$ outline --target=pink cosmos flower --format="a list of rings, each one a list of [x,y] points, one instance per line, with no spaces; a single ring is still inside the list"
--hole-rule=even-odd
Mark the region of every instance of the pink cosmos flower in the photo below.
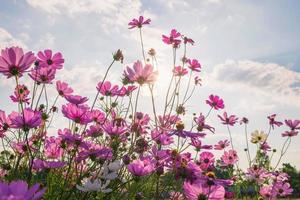
[[[223,200],[225,195],[225,190],[223,186],[219,185],[214,185],[210,187],[204,187],[202,183],[197,181],[192,183],[185,181],[183,185],[183,187],[184,193],[188,200],[197,200],[201,199],[216,200]]]
[[[298,131],[284,131],[286,132],[282,133],[282,137],[293,137],[298,135]]]
[[[128,170],[132,175],[137,176],[146,176],[152,173],[155,169],[155,165],[153,159],[152,161],[150,157],[144,157],[146,158],[142,158],[132,161],[127,167]]]
[[[62,69],[64,61],[64,60],[61,53],[59,52],[58,52],[54,54],[53,55],[52,50],[48,49],[47,49],[43,51],[45,52],[40,51],[37,53],[38,57],[39,67],[49,67],[55,70],[58,69]]]
[[[6,135],[3,134],[8,130],[11,125],[11,121],[10,120],[6,115],[4,111],[0,110],[0,138],[2,138]]]
[[[233,126],[238,120],[238,118],[234,115],[232,115],[228,116],[226,111],[225,113],[224,111],[223,116],[223,117],[219,115],[218,116],[222,122],[222,124],[227,125]]]
[[[184,200],[184,198],[183,194],[179,192],[171,191],[169,194],[169,200]]]
[[[267,151],[271,151],[271,146],[266,142],[264,142],[260,144],[259,148],[260,148],[266,155]]]
[[[21,154],[22,155],[27,152],[28,148],[28,147],[25,141],[22,141],[18,142],[12,142],[12,148],[17,154]],[[33,153],[35,151],[38,150],[34,148],[32,144],[34,143],[31,141],[29,141],[29,147]]]
[[[33,69],[29,75],[32,79],[38,83],[42,83],[47,84],[52,83],[52,82],[55,78],[56,70],[50,67],[45,67],[41,68],[38,68],[34,70]]]
[[[210,105],[210,106],[216,110],[221,109],[225,108],[224,107],[224,105],[223,98],[222,100],[219,96],[215,95],[210,95],[209,98],[209,100],[206,100],[206,103]]]
[[[172,29],[170,35],[168,36],[162,35],[162,39],[164,43],[170,45],[168,44],[172,44],[175,48],[178,47],[178,46],[181,42],[180,38],[181,34],[175,29]]]
[[[221,140],[217,143],[219,144],[214,145],[214,149],[217,150],[222,150],[229,146],[230,144],[231,143],[227,140]]]
[[[64,128],[66,129],[61,130],[60,128],[58,131],[58,135],[61,139],[61,143],[65,144],[71,149],[75,148],[74,147],[75,145],[76,149],[78,147],[86,148],[87,146],[86,142],[84,140],[83,142],[83,137],[78,134],[76,134],[72,133],[70,129]]]
[[[153,84],[156,80],[158,75],[158,71],[154,71],[153,66],[149,64],[145,64],[147,65],[143,66],[142,62],[138,60],[138,61],[134,63],[133,68],[130,68],[127,66],[125,71],[124,72],[125,77],[132,82],[135,82],[141,85],[146,84]]]
[[[59,95],[63,97],[70,95],[73,93],[73,89],[70,87],[69,87],[67,83],[61,81],[57,81],[56,84],[56,89]]]
[[[277,198],[276,197],[277,195],[275,190],[274,190],[272,185],[265,185],[261,187],[259,191],[260,195],[265,198],[269,200],[273,200]]]
[[[132,85],[129,86],[126,88],[127,87],[123,87],[119,90],[119,94],[117,95],[122,96],[129,96],[133,91],[137,89],[137,87]]]
[[[122,124],[115,123],[114,121],[109,121],[111,122],[106,122],[102,127],[105,132],[109,135],[112,136],[116,136],[124,134],[128,129],[128,127],[126,125]]]
[[[111,96],[111,97],[115,96],[119,94],[119,86],[117,85],[112,85],[110,81],[105,81],[104,83],[100,82],[99,82],[97,86],[97,90],[104,96]]]
[[[200,155],[200,166],[202,170],[205,170],[209,167],[214,164],[215,159],[214,158],[214,154],[210,152],[202,152]]]
[[[277,193],[280,197],[285,197],[292,194],[293,190],[290,186],[290,184],[286,182],[284,183],[285,182],[280,182],[275,184],[275,189]]]
[[[195,41],[194,43],[194,40],[185,36],[184,35],[183,40],[184,44],[188,44],[188,43],[192,45],[194,45]]]
[[[193,71],[200,72],[201,70],[201,65],[198,61],[197,59],[192,59],[194,60],[188,59],[187,61],[189,65],[187,66]]]
[[[197,126],[197,130],[201,132],[202,131],[205,129],[206,129],[212,132],[213,134],[215,130],[215,128],[214,128],[209,125],[205,123],[205,117],[201,112],[199,116],[194,118],[194,122],[195,122]]]
[[[53,137],[50,137],[46,138],[45,143],[44,154],[47,158],[54,159],[59,159],[63,154],[63,149],[61,147],[61,140],[60,138],[56,138],[52,136]]]
[[[73,104],[68,103],[67,105],[63,105],[62,107],[62,111],[63,115],[69,119],[73,120],[76,123],[83,124],[87,124],[91,122],[92,121],[91,112],[90,112],[88,107],[79,105],[78,106]]]
[[[150,24],[151,20],[152,19],[146,19],[145,21],[143,16],[141,16],[137,19],[132,19],[131,23],[130,21],[128,25],[130,26],[129,29],[132,29],[136,27],[140,28],[144,25],[146,25]]]
[[[225,151],[221,158],[223,164],[227,165],[226,166],[230,165],[234,165],[238,160],[237,152],[234,150],[228,150],[230,151]]]
[[[290,128],[290,131],[286,131],[283,133],[282,134],[283,137],[292,137],[298,135],[298,131],[296,130],[300,130],[300,120],[285,120],[285,124]]]
[[[152,140],[154,140],[157,144],[164,145],[168,145],[173,143],[174,141],[173,137],[172,137],[166,133],[156,130],[152,130],[154,131],[151,131],[151,136]]]
[[[82,149],[79,153],[76,159],[79,163],[80,162],[83,160],[87,160],[85,159],[90,158],[91,160],[100,159],[104,161],[107,160],[111,160],[113,156],[113,152],[111,148],[103,146],[98,144],[92,143],[87,143],[87,146]]]
[[[66,165],[67,164],[66,162],[56,161],[46,161],[39,159],[35,159],[33,162],[33,169],[37,170],[48,169],[60,168]]]
[[[274,129],[274,125],[278,127],[281,127],[279,126],[283,125],[283,123],[275,120],[276,114],[271,114],[273,115],[268,116],[270,126]]]
[[[91,114],[93,121],[99,124],[102,124],[104,121],[106,117],[105,118],[105,113],[104,113],[101,111],[97,109],[93,109],[91,113]]]
[[[202,145],[201,139],[200,141],[198,138],[193,138],[192,137],[191,142],[190,144],[196,148],[196,151],[200,151],[202,149],[208,149],[206,150],[212,149],[212,145]]]
[[[10,183],[8,183],[0,182],[0,194],[1,200],[37,200],[42,199],[42,197],[46,189],[40,189],[40,185],[38,184],[33,185],[31,188],[29,188],[27,183],[26,182],[21,180],[16,180],[18,181],[13,181]]]
[[[66,95],[65,98],[68,102],[75,105],[79,105],[83,104],[88,101],[88,98],[87,97],[83,97],[79,95]]]
[[[13,102],[20,103],[20,102],[29,104],[29,102],[30,98],[28,97],[30,92],[27,87],[28,86],[22,85],[17,85],[14,92],[14,95],[11,95],[10,97]]]
[[[262,184],[265,180],[267,172],[264,168],[260,167],[259,167],[256,165],[255,165],[250,168],[248,168],[246,174],[246,178],[250,180],[254,180],[257,184]]]
[[[100,136],[103,135],[103,130],[101,126],[99,125],[93,125],[89,127],[90,128],[86,130],[86,132],[85,136],[88,137],[93,137],[95,138]]]
[[[33,111],[33,110],[29,108],[25,108],[23,113],[13,112],[9,115],[9,119],[11,120],[11,127],[14,128],[21,128],[25,131],[29,131],[29,129],[37,127],[40,125],[41,125],[42,121],[41,113],[37,111]]]
[[[285,120],[285,123],[292,131],[295,130],[299,129],[300,131],[300,120]]]
[[[8,78],[15,76],[21,77],[26,70],[30,68],[30,67],[34,62],[36,58],[32,52],[28,52],[24,54],[23,49],[18,47],[11,47],[9,48],[4,49],[1,51],[0,62],[0,73],[2,73]]]
[[[187,74],[188,72],[186,68],[180,66],[176,66],[176,68],[175,66],[173,70],[174,76],[183,76]]]

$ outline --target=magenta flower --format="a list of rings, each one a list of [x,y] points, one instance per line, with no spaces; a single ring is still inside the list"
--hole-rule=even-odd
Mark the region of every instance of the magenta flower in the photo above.
[[[56,138],[52,136],[53,137],[50,137],[46,138],[44,148],[44,154],[47,158],[54,159],[59,159],[63,154],[63,149],[61,147],[61,140],[60,138]]]
[[[106,114],[101,111],[96,109],[93,109],[91,113],[93,121],[99,124],[102,124],[106,118],[105,115]]]
[[[112,121],[110,122],[106,122],[102,127],[103,129],[108,135],[115,136],[121,135],[125,133],[128,129],[126,125],[115,123]]]
[[[37,170],[46,169],[51,169],[60,168],[64,167],[67,163],[66,162],[56,161],[46,161],[39,159],[35,159],[33,162],[33,168]]]
[[[134,63],[133,68],[126,67],[126,69],[124,72],[125,77],[132,82],[135,82],[141,85],[146,84],[153,84],[156,80],[158,75],[158,71],[154,71],[153,66],[149,64],[145,64],[147,65],[143,66],[142,62],[138,60],[138,61]]]
[[[52,50],[48,49],[47,49],[43,52],[41,51],[37,53],[38,57],[39,67],[50,67],[55,70],[58,69],[62,69],[64,61],[64,60],[61,53],[59,52],[52,54]]]
[[[70,87],[69,87],[67,83],[61,81],[57,81],[56,84],[56,89],[59,95],[63,97],[70,95],[73,93],[73,89]]]
[[[200,155],[200,165],[201,169],[205,170],[209,167],[214,164],[215,159],[214,158],[214,154],[210,152],[202,152]]]
[[[203,182],[198,181],[191,183],[189,181],[185,181],[183,185],[183,187],[184,193],[188,200],[197,200],[201,199],[216,200],[223,200],[225,195],[225,190],[223,186],[219,185],[215,185],[208,187],[204,187],[202,183]]]
[[[37,127],[40,125],[41,125],[42,121],[41,113],[37,111],[34,111],[29,108],[25,108],[23,113],[13,112],[9,115],[9,119],[11,120],[11,127],[14,128],[21,128],[25,131],[29,131],[29,129]]]
[[[282,137],[293,137],[298,135],[298,131],[284,131],[286,132],[282,133]]]
[[[83,97],[79,95],[66,95],[65,98],[68,102],[75,105],[79,105],[83,104],[88,101],[88,98],[87,97]]]
[[[194,60],[188,59],[187,61],[189,65],[187,66],[193,71],[200,72],[201,70],[201,64],[197,61],[199,60],[193,59]]]
[[[146,19],[145,21],[143,16],[141,16],[137,19],[133,18],[135,19],[131,19],[133,20],[127,24],[130,26],[129,29],[132,29],[136,27],[141,28],[142,28],[143,25],[147,25],[150,24],[151,20],[152,19]]]
[[[22,85],[17,85],[14,92],[14,95],[11,95],[10,97],[13,102],[19,103],[22,102],[20,103],[25,103],[29,104],[29,102],[30,98],[28,97],[30,92],[27,87],[28,86]]]
[[[8,130],[11,125],[11,121],[10,120],[6,115],[4,111],[0,110],[0,138],[2,138],[6,135],[3,134]]]
[[[63,115],[69,119],[70,119],[76,123],[82,124],[86,124],[90,123],[93,119],[92,120],[91,112],[90,112],[88,107],[79,105],[78,106],[73,104],[68,103],[67,105],[63,105],[62,107],[62,111]]]
[[[81,160],[85,160],[88,158],[92,159],[90,160],[100,159],[104,161],[107,160],[111,160],[113,156],[113,152],[111,148],[107,147],[92,143],[88,144],[87,145],[87,146],[83,148],[83,150],[79,152],[79,153],[76,159],[79,162],[83,161]]]
[[[260,195],[265,198],[271,200],[276,199],[276,197],[277,195],[275,190],[274,190],[272,185],[265,185],[261,187],[259,191]]]
[[[151,130],[151,136],[152,140],[154,140],[157,144],[164,145],[168,145],[173,143],[174,141],[173,137],[169,135],[168,134],[157,130],[153,130],[152,132]]]
[[[234,165],[238,160],[238,158],[237,154],[235,150],[231,150],[227,151],[224,151],[224,153],[221,158],[222,163],[227,166],[230,165]]]
[[[223,98],[222,100],[219,96],[215,95],[210,95],[209,98],[209,100],[206,100],[206,103],[210,105],[210,106],[216,110],[220,109],[224,109],[225,106],[224,105]]]
[[[100,82],[98,84],[96,88],[97,88],[98,92],[99,92],[104,96],[113,96],[111,97],[118,95],[119,93],[119,86],[117,85],[112,85],[110,81],[105,81],[104,83]]]
[[[193,138],[192,137],[191,142],[190,144],[196,148],[196,151],[200,151],[202,149],[208,149],[206,150],[212,149],[212,145],[202,145],[201,139],[200,141],[198,138]]]
[[[34,70],[33,69],[29,75],[32,79],[38,83],[42,83],[47,84],[52,83],[52,82],[55,78],[56,70],[54,68],[48,67],[44,67],[42,68],[38,68]]]
[[[212,132],[213,134],[215,130],[215,128],[214,128],[209,125],[205,123],[205,117],[201,112],[199,116],[194,118],[194,122],[195,122],[197,126],[197,130],[200,132],[204,130],[205,129],[206,129]]]
[[[18,181],[12,181],[12,182],[8,184],[9,183],[0,182],[0,194],[1,200],[37,200],[41,199],[46,189],[40,189],[40,185],[38,184],[33,185],[31,188],[29,188],[27,183],[26,182],[21,180],[16,180]]]
[[[176,66],[176,68],[175,66],[173,70],[174,76],[183,76],[187,74],[188,72],[186,68],[180,66]]]
[[[277,193],[280,197],[285,197],[292,194],[293,190],[290,186],[290,184],[286,182],[285,183],[283,182],[279,182],[275,184],[275,189]]]
[[[188,44],[188,43],[192,45],[194,45],[195,41],[194,43],[194,40],[185,36],[184,35],[183,40],[184,44]]]
[[[217,150],[222,150],[229,146],[230,144],[231,143],[227,140],[221,140],[217,143],[219,144],[214,145],[214,149]]]
[[[181,42],[180,38],[181,34],[179,32],[178,33],[176,29],[172,29],[170,34],[169,36],[163,35],[162,34],[162,39],[164,43],[170,45],[168,44],[172,44],[175,48],[178,47],[178,46]]]
[[[93,137],[95,138],[100,136],[103,135],[103,130],[101,126],[99,125],[93,125],[89,127],[90,128],[86,130],[85,138],[86,137]]]
[[[132,85],[128,86],[127,88],[123,86],[118,92],[118,95],[122,97],[125,96],[129,96],[133,91],[137,89],[137,87]]]
[[[271,114],[273,115],[268,116],[270,126],[274,129],[274,125],[278,127],[281,127],[279,126],[283,125],[283,123],[275,120],[276,114]]]
[[[138,159],[131,162],[127,167],[128,170],[132,175],[137,176],[146,176],[152,173],[155,169],[155,164],[153,160],[152,161],[150,157],[145,157],[147,158]]]
[[[300,131],[300,120],[285,120],[285,123],[292,131],[295,130],[299,129]]]
[[[15,76],[21,77],[26,70],[30,68],[30,67],[34,62],[36,58],[32,52],[23,53],[23,49],[18,47],[12,47],[4,49],[1,51],[0,62],[0,73],[2,73],[8,78]]]
[[[238,118],[234,115],[232,115],[228,116],[226,111],[225,113],[224,111],[223,116],[223,117],[219,115],[218,116],[222,122],[222,124],[227,125],[233,126],[238,120]]]
[[[70,147],[73,148],[74,146],[79,147],[77,146],[85,148],[87,147],[87,144],[83,141],[83,137],[78,134],[73,134],[70,129],[64,128],[66,129],[61,130],[61,129],[58,130],[58,134],[61,139],[61,142],[67,144],[69,148]]]

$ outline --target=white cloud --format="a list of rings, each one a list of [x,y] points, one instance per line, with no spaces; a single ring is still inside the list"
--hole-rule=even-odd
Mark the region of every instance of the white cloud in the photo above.
[[[42,49],[53,48],[55,44],[55,36],[50,33],[45,33],[39,40],[35,45],[35,49]]]
[[[263,93],[268,95],[272,95],[273,100],[288,103],[294,103],[295,105],[299,105],[300,97],[300,73],[290,70],[283,66],[273,63],[263,63],[251,61],[239,61],[229,60],[224,63],[216,66],[215,65],[213,72],[210,74],[213,79],[223,82],[223,84],[233,85],[236,87],[240,85],[245,86]]]
[[[0,49],[11,46],[16,45],[14,46],[19,46],[24,48],[28,48],[27,47],[22,40],[16,38],[10,33],[5,29],[1,27],[0,28]]]

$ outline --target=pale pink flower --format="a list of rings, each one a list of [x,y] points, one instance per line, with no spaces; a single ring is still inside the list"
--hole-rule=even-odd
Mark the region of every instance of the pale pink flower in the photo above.
[[[129,68],[128,66],[124,72],[125,77],[127,77],[131,82],[135,82],[141,85],[146,84],[153,84],[156,80],[158,75],[158,71],[154,71],[153,66],[149,64],[147,64],[143,66],[142,62],[138,60],[138,61],[134,63],[133,68]]]

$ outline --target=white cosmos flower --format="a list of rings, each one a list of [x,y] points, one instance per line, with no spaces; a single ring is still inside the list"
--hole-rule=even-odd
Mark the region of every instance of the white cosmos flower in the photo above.
[[[76,188],[81,191],[85,192],[96,191],[100,191],[104,193],[107,193],[112,191],[112,189],[106,187],[109,185],[110,181],[111,180],[106,180],[103,184],[101,180],[97,179],[93,180],[88,178],[86,178],[82,180],[82,186],[76,185]]]

